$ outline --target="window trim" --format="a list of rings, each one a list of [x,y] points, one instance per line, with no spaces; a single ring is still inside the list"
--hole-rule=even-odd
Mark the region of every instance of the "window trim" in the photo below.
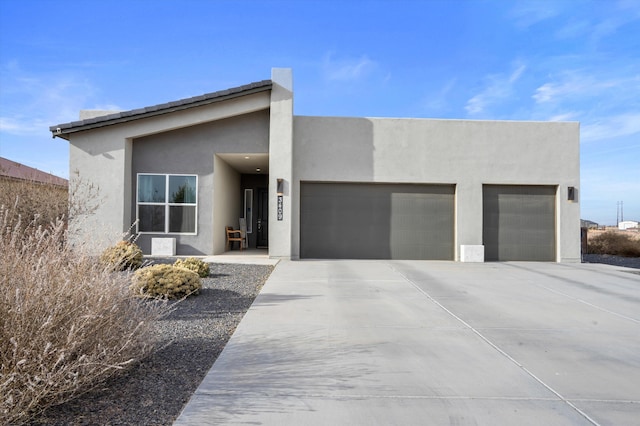
[[[199,179],[197,174],[172,173],[137,173],[135,193],[136,201],[136,231],[138,234],[175,235],[198,235],[198,202],[199,198],[198,183]],[[169,179],[173,176],[195,177],[195,203],[173,203],[169,202],[170,196],[169,192],[170,190]],[[139,196],[140,176],[165,176],[165,195],[164,202],[139,202]],[[195,207],[194,228],[194,232],[170,232],[170,207],[177,207],[182,207],[186,206]],[[164,206],[165,210],[164,225],[164,232],[160,231],[140,231],[140,205],[145,206]]]

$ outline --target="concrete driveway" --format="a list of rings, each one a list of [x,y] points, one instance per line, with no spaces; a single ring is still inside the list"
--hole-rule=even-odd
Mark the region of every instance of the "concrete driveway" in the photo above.
[[[469,263],[401,261],[281,261],[213,367],[177,421],[175,425],[236,424],[293,425],[640,425],[640,271],[596,264],[514,263]]]

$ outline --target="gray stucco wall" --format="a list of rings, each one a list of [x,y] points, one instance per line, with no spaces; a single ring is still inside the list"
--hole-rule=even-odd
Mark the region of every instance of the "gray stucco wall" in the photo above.
[[[557,185],[556,211],[558,240],[557,261],[580,261],[579,228],[579,202],[567,202],[568,186],[579,187],[579,124],[571,122],[529,122],[362,118],[312,117],[294,116],[294,153],[293,206],[299,206],[299,181],[407,183],[440,183],[456,185],[456,259],[459,259],[459,245],[482,245],[482,184]],[[294,228],[292,256],[299,255],[299,228]],[[292,213],[299,220],[299,209]]]
[[[91,185],[98,190],[99,206],[89,217],[73,217],[69,225],[72,235],[86,243],[92,251],[98,252],[119,239],[135,220],[135,185],[136,173],[144,171],[163,173],[179,170],[183,173],[191,173],[189,169],[201,171],[200,184],[205,186],[205,192],[210,188],[214,152],[235,152],[268,153],[268,144],[270,95],[268,91],[189,109],[70,134],[70,177],[81,179],[84,184]],[[139,142],[136,150],[150,156],[150,161],[139,158],[135,170],[133,164],[134,139]],[[212,246],[211,234],[201,240],[207,242],[193,247],[193,253],[203,251]],[[199,207],[199,215],[208,214],[206,204]],[[186,154],[186,148],[190,148],[192,154]],[[249,117],[246,126],[242,119]],[[158,141],[158,146],[153,146],[153,140]],[[146,245],[144,237],[141,242]]]
[[[214,154],[229,153],[267,153],[268,149],[269,112],[265,110],[241,116],[136,139],[133,141],[131,185],[135,189],[137,173],[159,173],[198,174],[198,235],[162,235],[142,234],[137,241],[145,253],[150,253],[152,236],[168,236],[177,238],[177,253],[191,255],[219,253],[224,246],[225,237],[222,232],[227,224],[238,227],[237,218],[241,216],[240,180],[240,176],[220,159],[221,163],[214,163]],[[134,191],[131,195],[131,217],[136,218],[136,195]],[[214,190],[228,192],[236,202],[231,205],[227,194],[214,194]],[[226,185],[214,184],[214,172],[217,177],[224,178]],[[224,224],[218,220],[214,221],[214,211],[224,215]],[[219,164],[226,169],[217,174],[213,164]],[[214,200],[225,206],[213,206]],[[227,216],[235,218],[234,222],[229,223]]]
[[[293,130],[293,79],[291,70],[284,68],[273,68],[272,73],[272,87],[270,109],[271,116],[269,134],[270,145],[269,156],[269,256],[277,258],[298,258],[294,256],[293,241],[294,229],[300,228],[296,221],[293,214],[296,195],[291,192],[291,186],[293,179],[293,147],[294,143]],[[283,180],[283,191],[282,216],[278,219],[277,212],[277,195],[276,191],[278,178]]]
[[[211,237],[212,248],[207,251],[199,254],[220,254],[225,252],[226,248],[226,226],[231,226],[235,229],[239,229],[239,219],[242,215],[242,199],[240,195],[241,179],[241,175],[230,166],[216,154],[214,161],[213,210]],[[204,232],[198,234],[198,239],[207,239],[209,234]],[[200,224],[207,225],[204,221]],[[209,193],[204,195],[209,197]],[[211,219],[210,215],[207,219]]]
[[[111,137],[109,132],[103,129],[92,132],[84,132],[70,140],[69,148],[70,168],[70,193],[78,200],[84,200],[84,205],[90,208],[94,205],[98,208],[89,215],[82,215],[70,217],[69,229],[71,238],[83,243],[89,251],[96,253],[117,242],[130,227],[132,222],[128,207],[131,196],[131,189],[128,183],[131,178],[131,140],[125,137]]]
[[[316,117],[293,116],[293,83],[290,69],[274,69],[272,73],[273,91],[249,95],[210,105],[70,134],[70,173],[99,188],[101,204],[93,216],[70,223],[81,236],[101,248],[117,239],[136,220],[136,173],[198,174],[198,236],[176,235],[180,254],[218,254],[224,245],[223,222],[240,217],[241,177],[216,154],[235,153],[269,153],[270,256],[297,259],[300,254],[300,181],[446,184],[455,185],[455,249],[458,260],[460,245],[481,245],[483,237],[483,184],[550,185],[557,187],[556,202],[557,261],[580,261],[579,202],[567,201],[568,186],[579,188],[579,123]],[[276,220],[276,179],[284,180],[284,220]],[[151,235],[142,235],[138,241],[149,254]],[[221,174],[216,177],[216,161]]]

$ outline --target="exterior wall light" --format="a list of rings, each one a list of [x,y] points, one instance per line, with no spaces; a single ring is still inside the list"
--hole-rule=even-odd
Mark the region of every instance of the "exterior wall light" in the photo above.
[[[568,189],[568,193],[567,197],[568,201],[577,201],[577,190],[575,187],[571,186],[569,186]]]
[[[283,195],[284,193],[284,179],[280,178],[277,178],[277,190],[276,188],[277,195]]]

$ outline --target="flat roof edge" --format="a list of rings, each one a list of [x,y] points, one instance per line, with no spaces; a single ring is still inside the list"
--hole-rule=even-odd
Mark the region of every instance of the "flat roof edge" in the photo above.
[[[309,118],[332,119],[362,119],[369,120],[392,121],[432,121],[455,122],[491,123],[489,122],[502,123],[515,123],[546,124],[552,124],[556,123],[565,124],[580,124],[580,121],[574,120],[559,121],[557,120],[537,120],[515,119],[478,119],[456,118],[445,118],[423,117],[409,117],[357,116],[341,116],[337,115],[333,116],[303,115],[294,114],[294,118]]]

